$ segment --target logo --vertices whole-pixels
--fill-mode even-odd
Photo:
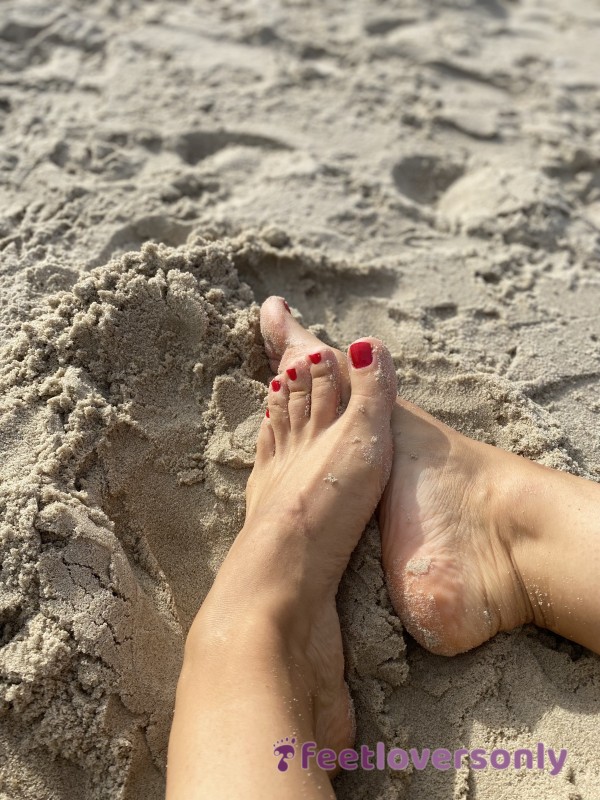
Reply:
[[[319,769],[329,771],[339,769],[349,771],[360,769],[365,771],[390,769],[398,772],[412,767],[420,771],[430,766],[437,770],[459,769],[464,765],[473,770],[491,769],[500,770],[511,768],[547,771],[550,776],[558,775],[563,769],[567,756],[567,749],[556,750],[547,747],[540,741],[534,747],[518,749],[512,753],[505,749],[497,748],[488,751],[483,748],[449,750],[445,748],[411,748],[407,750],[396,747],[388,749],[384,742],[377,742],[373,750],[363,744],[356,749],[346,748],[337,752],[328,748],[319,749],[314,741],[305,742],[298,746],[296,737],[285,737],[275,742],[273,753],[279,760],[277,765],[278,771],[285,772],[289,769],[289,761],[294,758],[298,749],[301,769],[309,770],[313,761]]]
[[[273,754],[280,757],[277,766],[279,771],[284,772],[288,770],[289,766],[288,761],[294,758],[296,750],[295,745],[297,739],[286,737],[274,743],[274,750]]]

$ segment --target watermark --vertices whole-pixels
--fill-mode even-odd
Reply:
[[[445,748],[404,749],[395,747],[388,750],[383,742],[376,743],[374,749],[362,744],[358,749],[346,748],[337,752],[329,748],[317,749],[316,743],[311,741],[299,745],[295,737],[285,737],[274,744],[273,754],[278,758],[277,768],[282,772],[288,771],[290,761],[298,755],[301,769],[307,770],[315,766],[326,771],[332,771],[338,767],[342,770],[351,771],[359,769],[367,771],[388,769],[398,771],[404,770],[411,766],[421,771],[430,766],[441,771],[460,768],[464,764],[475,771],[490,768],[497,770],[511,769],[547,770],[551,776],[559,775],[567,759],[567,749],[554,750],[539,742],[532,748],[519,748],[512,752],[502,748],[496,748],[489,751],[483,748],[449,750]]]
[[[294,758],[296,750],[295,743],[296,745],[296,738],[284,738],[275,743],[274,748],[274,755],[279,757],[277,768],[282,772],[287,771],[289,765],[287,760]]]

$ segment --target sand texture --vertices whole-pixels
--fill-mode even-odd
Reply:
[[[471,436],[594,480],[600,480],[600,9],[594,0],[428,0],[330,0],[98,2],[0,2],[0,800],[150,800],[163,797],[167,736],[186,631],[243,519],[243,495],[269,376],[258,325],[258,304],[269,294],[284,295],[299,318],[325,340],[342,347],[360,335],[378,335],[390,345],[402,394]],[[539,742],[569,751],[566,769],[556,778],[543,771],[355,772],[335,784],[341,800],[599,800],[600,658],[556,636],[527,626],[452,660],[430,655],[405,635],[390,606],[379,561],[378,530],[370,524],[339,590],[349,679],[357,711],[358,742],[417,747],[527,747]]]

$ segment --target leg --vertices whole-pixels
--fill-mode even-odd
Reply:
[[[519,471],[513,470],[514,463],[505,465],[505,487],[501,496],[507,525],[505,535],[512,543],[515,560],[518,565],[536,624],[546,627],[595,651],[600,654],[600,586],[598,578],[600,571],[600,484],[520,459]]]
[[[450,655],[473,648],[500,631],[506,631],[526,622],[537,622],[600,653],[600,595],[596,578],[600,564],[600,485],[557,471],[547,469],[520,457],[467,438],[415,406],[398,398],[392,416],[394,459],[392,474],[379,508],[384,570],[393,605],[409,631],[421,644],[436,653]],[[261,324],[271,366],[285,368],[287,361],[317,346],[318,340],[301,327],[278,298],[269,298],[262,307]],[[336,352],[342,378],[342,396],[346,388],[342,355]]]
[[[389,476],[392,458],[391,413],[396,394],[392,358],[380,342],[370,339],[351,346],[345,370],[350,377],[348,407],[340,414],[340,367],[332,351],[320,344],[291,363],[271,383],[268,401],[269,416],[264,418],[258,439],[256,463],[248,484],[246,522],[224,562],[188,636],[169,748],[167,798],[298,798],[334,798],[328,774],[319,769],[301,770],[299,757],[290,758],[295,742],[311,742],[338,750],[351,746],[354,731],[352,707],[343,673],[344,665],[340,630],[335,604],[337,587],[350,556],[377,505]],[[287,766],[284,776],[276,766]]]

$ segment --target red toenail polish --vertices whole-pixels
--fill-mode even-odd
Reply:
[[[297,378],[297,372],[295,368],[290,368],[286,370],[287,375],[289,376],[290,380],[295,381]]]
[[[291,310],[289,305],[285,299],[283,300],[283,304],[286,310],[291,314]]]
[[[321,353],[316,352],[318,353],[309,354],[309,356],[308,356],[310,360],[313,364],[317,364],[321,362],[322,358],[322,357]]]
[[[272,388],[274,392],[278,392],[281,387],[281,382],[275,379],[271,381],[271,388]]]
[[[268,408],[266,410],[266,417],[269,418],[270,418],[270,412]]]
[[[372,348],[370,342],[355,342],[350,347],[350,355],[354,368],[358,369],[369,366],[373,362]]]

